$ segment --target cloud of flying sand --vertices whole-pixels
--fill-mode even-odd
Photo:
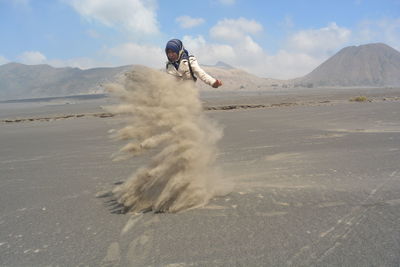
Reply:
[[[126,73],[121,82],[109,86],[109,90],[120,96],[121,104],[112,108],[112,112],[125,114],[128,118],[128,124],[117,132],[115,138],[129,141],[119,152],[117,158],[121,159],[140,155],[150,150],[158,152],[151,159],[148,165],[139,169],[124,183],[116,187],[113,192],[118,203],[123,205],[126,211],[133,211],[176,212],[205,205],[210,199],[218,193],[219,176],[214,165],[216,157],[216,144],[222,136],[222,130],[216,123],[205,116],[202,107],[197,90],[192,81],[178,81],[173,77],[163,72],[144,67],[136,67],[133,71]]]

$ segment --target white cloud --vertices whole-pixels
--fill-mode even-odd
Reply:
[[[230,62],[235,58],[236,58],[236,54],[233,47],[229,45],[223,44],[208,44],[202,35],[196,37],[188,36],[183,37],[182,41],[186,49],[188,49],[189,53],[196,56],[199,60],[200,64],[214,64],[219,60],[223,61]]]
[[[188,49],[190,54],[192,54],[196,56],[201,64],[212,65],[219,61],[223,61],[236,67],[244,69],[256,74],[260,75],[264,74],[264,69],[255,67],[258,62],[263,62],[267,55],[262,50],[262,48],[249,37],[244,42],[240,42],[236,44],[225,44],[207,43],[203,36],[191,37],[193,36],[185,36],[182,40],[186,49]]]
[[[201,64],[213,65],[218,61],[222,61],[262,77],[286,79],[298,77],[307,74],[329,57],[332,50],[337,50],[341,48],[343,43],[349,39],[350,31],[333,23],[320,29],[298,31],[288,37],[287,44],[274,54],[267,53],[251,36],[262,31],[262,26],[257,22],[241,18],[237,20],[225,20],[218,22],[214,29],[230,28],[236,35],[234,38],[220,38],[210,43],[203,35],[193,36],[184,36],[182,40],[189,53],[195,55]],[[84,68],[99,66],[115,66],[135,64],[140,64],[155,68],[163,68],[166,58],[163,47],[147,45],[130,42],[107,48],[99,52],[104,62],[83,58],[60,61],[47,61],[59,66],[66,65]],[[333,43],[327,44],[323,38],[327,38]],[[306,40],[317,42],[310,46]],[[225,35],[216,34],[221,37]]]
[[[263,49],[251,36],[260,33],[263,29],[262,25],[254,20],[241,18],[237,19],[225,19],[218,22],[215,26],[210,29],[210,36],[220,43],[207,43],[202,36],[195,37],[185,36],[183,40],[185,47],[198,56],[200,64],[214,64],[218,61],[223,61],[234,66],[238,67],[259,75],[265,76],[265,68],[264,63],[267,58],[267,56]]]
[[[386,18],[378,20],[365,20],[359,23],[356,33],[354,37],[354,42],[361,44],[369,43],[374,42],[380,42],[385,43],[399,50],[400,48],[400,18]]]
[[[90,29],[86,31],[86,34],[92,38],[96,39],[101,37],[99,33],[97,31]]]
[[[111,67],[135,64],[139,64],[159,69],[165,67],[166,57],[163,49],[157,46],[141,45],[134,43],[124,43],[113,47],[105,48],[98,52],[99,57],[95,58],[80,57],[82,58],[58,59],[47,59],[45,55],[37,51],[28,51],[23,53],[19,56],[17,58],[19,62],[30,65],[39,64],[48,64],[54,67],[76,67],[82,69],[86,69],[98,67]],[[4,58],[4,63],[8,62],[5,58],[0,56],[0,65]]]
[[[349,41],[351,36],[351,32],[349,29],[337,26],[334,22],[325,27],[318,29],[303,30],[296,33],[290,37],[287,45],[289,49],[295,51],[319,56],[331,53],[340,47],[344,45]]]
[[[321,63],[322,63],[323,59],[314,57],[310,55],[305,53],[301,53],[291,52],[284,50],[279,50],[275,55],[267,56],[264,61],[262,65],[263,71],[262,75],[267,76],[272,78],[287,79],[294,78],[306,75],[310,72]]]
[[[200,63],[205,64],[214,64],[218,61],[222,61],[262,77],[266,77],[284,79],[296,78],[307,74],[310,72],[345,44],[351,38],[351,31],[345,28],[338,27],[334,22],[320,29],[299,31],[288,37],[287,42],[282,48],[273,54],[267,53],[248,33],[254,34],[262,31],[262,25],[251,27],[258,24],[248,23],[241,23],[245,20],[225,20],[220,22],[210,31],[210,35],[215,39],[219,40],[221,43],[209,43],[201,36],[196,37],[186,36],[182,39],[185,46],[190,52],[198,57]],[[238,27],[233,28],[234,24]],[[230,38],[227,37],[229,32]]]
[[[116,65],[123,65],[138,64],[145,65],[150,67],[159,68],[163,68],[167,59],[163,49],[157,46],[142,45],[135,43],[125,43],[114,47],[108,48],[104,50],[105,56],[109,57],[112,62]]]
[[[120,27],[131,32],[147,34],[154,34],[159,32],[157,19],[156,16],[156,2],[153,0],[69,0],[71,1],[63,0],[72,6],[77,12],[90,21],[93,20],[97,21],[107,26],[119,29]]]
[[[181,17],[176,18],[176,22],[178,22],[182,28],[191,28],[199,25],[205,22],[206,21],[202,18],[193,18],[189,16],[185,15],[183,16],[179,16]]]
[[[46,62],[45,63],[50,65],[54,67],[74,67],[82,69],[88,69],[98,67],[111,67],[115,65],[113,65],[105,62],[101,62],[97,60],[89,58],[82,57],[80,58],[73,58],[64,60],[58,59],[54,59],[46,60]]]
[[[234,0],[218,0],[218,2],[224,5],[231,5],[235,4],[236,1]]]
[[[54,67],[76,67],[82,69],[87,69],[100,66],[109,66],[111,65],[89,58],[74,58],[62,60],[63,59],[48,59],[45,55],[40,52],[36,51],[26,51],[17,57],[18,62],[29,65],[44,64],[48,64]]]
[[[253,20],[241,18],[235,20],[231,19],[223,19],[210,29],[211,42],[201,35],[195,36],[184,36],[182,40],[189,53],[195,55],[201,64],[213,65],[219,60],[262,77],[288,79],[306,75],[330,56],[345,45],[354,41],[355,36],[352,31],[333,23],[319,29],[311,29],[298,31],[289,36],[281,49],[272,54],[268,53],[252,36],[264,31],[262,25]],[[67,66],[78,67],[83,69],[101,66],[115,66],[135,64],[140,64],[155,68],[163,68],[166,58],[163,47],[129,42],[111,47],[107,47],[98,52],[98,59],[82,58],[75,58],[66,60],[48,59],[38,51],[29,51],[22,54],[19,59],[28,64],[47,63],[54,66],[61,67]],[[399,34],[400,20],[389,20],[376,22],[366,21],[360,25],[360,31],[356,38],[369,40],[383,38],[399,43]]]
[[[0,55],[0,65],[1,65],[5,64],[9,62],[9,60],[4,57],[5,56]]]
[[[30,65],[43,64],[47,64],[57,68],[68,67],[74,67],[82,69],[87,69],[99,67],[109,67],[120,66],[121,64],[111,62],[111,61],[107,62],[103,60],[103,56],[100,60],[92,58],[84,57],[65,59],[47,59],[44,55],[39,52],[26,52],[17,57],[18,61],[24,64]],[[0,65],[1,63],[1,57],[0,59]]]
[[[333,22],[324,27],[317,29],[299,30],[288,37],[285,45],[276,54],[267,56],[265,65],[265,73],[268,73],[270,77],[284,78],[285,79],[299,77],[307,74],[332,55],[349,43],[352,37],[352,31],[344,27],[340,27],[335,23]]]
[[[47,60],[45,55],[38,51],[28,51],[24,52],[17,57],[18,61],[24,64],[32,65],[37,64],[44,64],[46,61]]]
[[[254,20],[249,20],[245,18],[241,18],[237,19],[225,19],[218,22],[215,26],[210,29],[210,36],[215,39],[220,41],[233,42],[237,42],[246,37],[246,35],[253,35],[258,33],[262,31],[263,29],[262,25]]]
[[[260,45],[253,40],[250,36],[245,36],[243,42],[239,43],[238,46],[242,51],[247,51],[247,52],[256,54],[262,52],[263,49],[262,49]]]

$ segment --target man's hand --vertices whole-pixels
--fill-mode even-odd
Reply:
[[[219,88],[217,87],[222,86],[222,81],[218,80],[216,80],[214,84],[211,86],[214,88]]]

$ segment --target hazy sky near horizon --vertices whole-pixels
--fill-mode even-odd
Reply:
[[[381,42],[400,50],[400,0],[292,0],[268,1],[234,0],[173,1],[161,0],[0,0],[0,64],[11,62],[18,62],[26,64],[49,64],[56,67],[72,66],[85,69],[95,67],[141,64],[157,68],[164,68],[166,59],[164,52],[165,43],[172,38],[180,38],[190,53],[196,56],[201,64],[214,64],[221,61],[263,77],[280,78],[292,78],[305,75],[335,53],[345,46]]]

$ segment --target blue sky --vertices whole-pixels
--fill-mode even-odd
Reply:
[[[70,66],[84,68],[140,64],[162,69],[165,63],[164,47],[166,42],[172,38],[182,39],[186,48],[197,57],[201,64],[214,64],[218,61],[222,61],[260,76],[276,78],[292,78],[305,75],[335,53],[345,46],[365,44],[375,42],[382,42],[400,50],[400,0],[316,0],[268,1],[234,0],[173,1],[161,0],[0,0],[0,64],[11,62],[18,62],[26,64],[49,64],[56,67]]]

